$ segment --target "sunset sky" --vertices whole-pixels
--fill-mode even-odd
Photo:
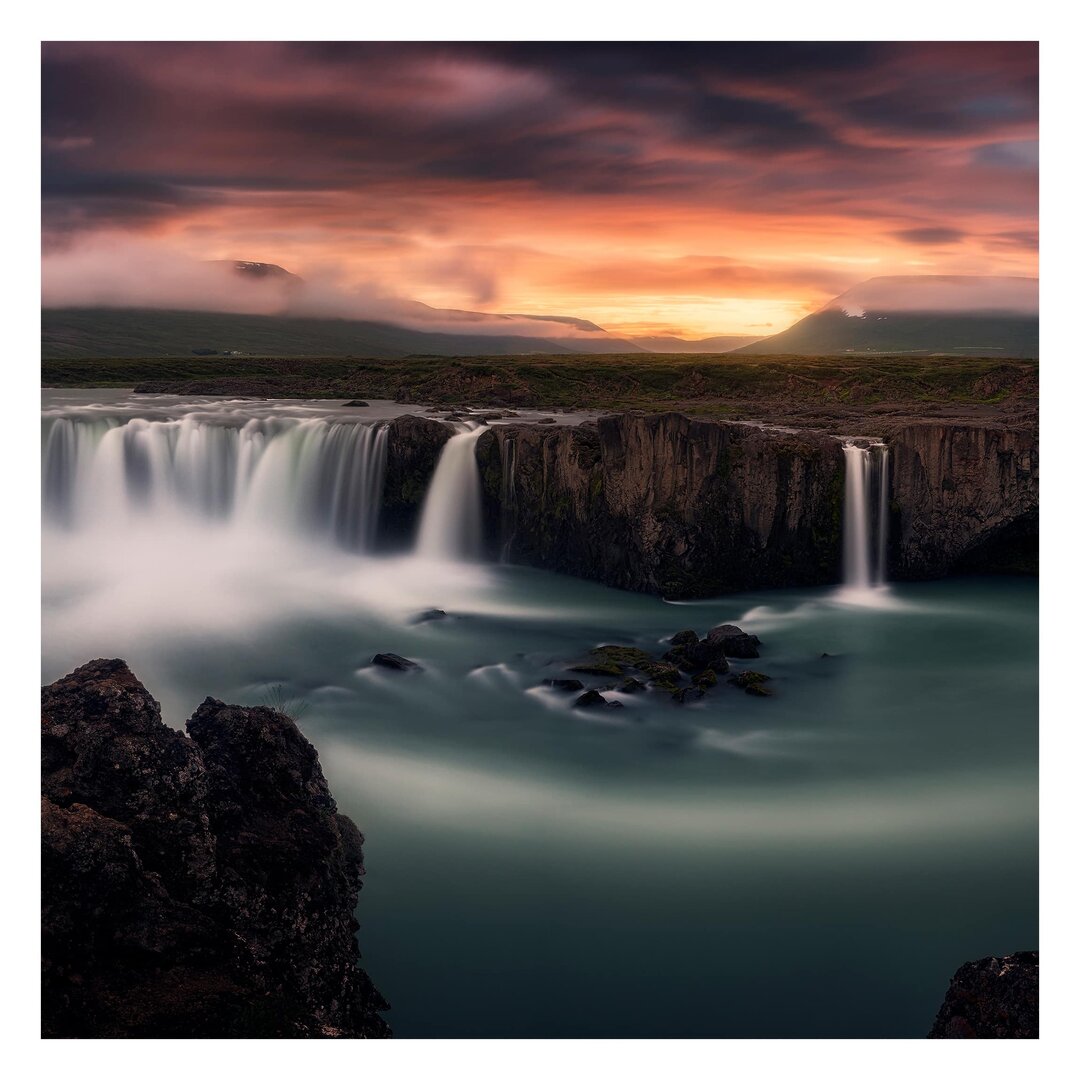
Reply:
[[[77,258],[80,272],[124,282],[116,264],[152,268],[157,260],[245,259],[272,262],[345,293],[415,299],[437,307],[585,317],[618,334],[774,334],[859,280],[891,274],[1037,275],[1037,46],[1011,43],[881,44],[71,44],[43,47],[44,289],[46,304],[66,299],[50,290],[50,265]]]

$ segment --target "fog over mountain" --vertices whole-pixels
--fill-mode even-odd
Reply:
[[[786,330],[736,350],[744,354],[825,355],[839,353],[981,354],[1025,358],[1038,356],[1038,278],[924,275],[873,278],[850,289]]]
[[[391,294],[375,284],[344,285],[330,269],[300,276],[275,263],[250,260],[197,260],[141,241],[97,239],[47,254],[43,261],[43,354],[49,357],[127,355],[145,356],[227,352],[303,355],[512,354],[584,352],[730,353],[815,355],[889,352],[978,354],[1030,357],[1038,356],[1038,279],[1017,277],[916,275],[873,278],[854,286],[786,330],[762,339],[727,334],[692,340],[672,336],[616,337],[591,321],[569,315],[502,314],[439,308]]]
[[[638,351],[638,345],[613,337],[595,323],[571,317],[491,314],[464,310],[440,309],[386,292],[376,284],[343,285],[332,269],[299,276],[274,263],[244,260],[200,260],[173,253],[146,242],[116,237],[107,240],[93,239],[44,255],[42,266],[42,306],[46,309],[144,309],[312,319],[338,319],[384,323],[423,333],[549,339],[556,344],[572,342],[578,351]],[[521,351],[535,351],[531,344]]]

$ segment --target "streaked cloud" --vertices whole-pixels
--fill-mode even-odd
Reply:
[[[572,314],[620,328],[684,324],[690,334],[748,331],[767,299],[775,316],[808,309],[869,274],[909,272],[913,257],[931,273],[1034,274],[1037,201],[1037,52],[1034,43],[619,44],[53,43],[43,49],[43,227],[48,254],[99,237],[132,235],[188,258],[247,258],[280,263],[305,276],[333,272],[343,283],[444,306]],[[655,315],[670,295],[670,318]]]

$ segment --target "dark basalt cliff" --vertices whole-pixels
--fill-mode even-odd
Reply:
[[[379,546],[389,549],[408,547],[415,535],[422,504],[443,446],[451,436],[452,430],[448,425],[423,417],[406,415],[393,419],[387,426],[386,460],[382,503],[378,526]]]
[[[954,975],[929,1036],[933,1039],[1035,1039],[1039,1037],[1039,953],[1034,951],[1016,953],[1001,958],[989,957],[962,965]]]
[[[497,426],[476,444],[486,499],[487,534],[507,559],[678,599],[747,589],[836,583],[841,577],[844,465],[841,440],[827,435],[667,415],[623,414],[575,427]],[[955,571],[1034,572],[1037,558],[1038,457],[1035,427],[951,424],[905,425],[889,435],[891,484],[888,576],[914,579],[938,577]]]
[[[1037,565],[1038,527],[1038,440],[1035,426],[1022,426],[920,423],[903,427],[889,439],[891,471],[892,542],[890,546],[890,577],[917,579],[942,576],[955,570],[995,572],[1034,572]]]
[[[839,583],[841,576],[845,464],[841,439],[829,434],[665,414],[623,413],[572,426],[496,424],[477,441],[489,556],[678,599],[751,589]],[[1038,440],[1034,419],[1016,424],[889,421],[884,438],[890,449],[889,578],[926,580],[955,572],[1035,572],[1037,565],[1038,509]],[[415,534],[421,504],[449,427],[426,417],[403,417],[390,423],[386,490],[380,534],[382,547],[404,547]]]
[[[94,660],[42,690],[42,1033],[47,1037],[387,1037],[390,1032],[379,1012],[389,1007],[358,965],[355,908],[363,871],[361,835],[352,821],[337,812],[314,750],[290,719],[274,709],[233,707],[207,698],[188,723],[189,738],[163,724],[158,705],[121,660]]]
[[[648,415],[623,414],[575,427],[498,426],[477,443],[490,535],[499,535],[507,559],[590,578],[624,588],[656,592],[675,598],[794,583],[825,583],[836,579],[840,571],[843,464],[838,442],[824,435],[788,433],[745,425],[694,420],[678,414]]]

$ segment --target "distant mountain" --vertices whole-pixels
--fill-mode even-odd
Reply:
[[[738,336],[729,335],[711,337],[700,339],[684,339],[673,336],[638,336],[629,340],[646,351],[658,353],[722,353],[731,351],[760,340],[753,336]]]
[[[275,314],[255,314],[191,309],[180,304],[157,307],[59,307],[42,309],[42,357],[48,359],[87,357],[143,358],[194,355],[348,356],[385,359],[413,355],[472,355],[578,353],[634,353],[644,351],[637,343],[615,337],[590,321],[565,316],[509,315],[436,308],[414,301],[397,300],[384,305],[390,319],[361,319],[325,316],[319,308],[327,302],[300,277],[275,264],[240,260],[214,260],[203,264],[219,275],[222,269],[234,271],[219,279],[231,305],[247,305],[249,283],[254,304]],[[565,333],[553,332],[552,323],[566,327]],[[244,280],[239,293],[231,281]]]
[[[236,274],[240,277],[255,281],[260,281],[268,279],[284,280],[289,282],[302,283],[303,279],[280,266],[276,264],[238,260],[209,260],[210,265],[227,267],[231,266]]]
[[[1033,278],[923,275],[873,278],[853,288],[784,331],[735,350],[742,354],[783,354],[808,355],[902,353],[1000,356],[1014,358],[1038,357],[1038,280]]]
[[[42,310],[42,357],[47,360],[86,357],[146,358],[203,355],[314,356],[347,356],[385,359],[416,355],[563,354],[577,352],[641,352],[634,344],[605,335],[602,339],[576,338],[534,338],[517,334],[481,334],[426,332],[374,321],[125,308],[47,308]]]

